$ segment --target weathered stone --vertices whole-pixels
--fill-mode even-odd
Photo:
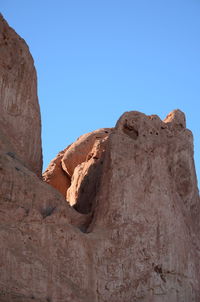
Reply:
[[[179,110],[175,110],[173,111],[167,115],[166,119],[163,121],[166,123],[171,123],[171,126],[172,124],[175,129],[175,126],[182,128],[185,128],[186,126],[186,121],[184,113]]]
[[[94,208],[94,202],[100,185],[104,154],[105,153],[108,136],[98,140],[96,140],[85,162],[79,164],[75,169],[71,181],[71,185],[68,189],[66,198],[72,207],[73,205],[78,212],[86,214],[91,212],[92,208]]]
[[[52,160],[47,168],[43,174],[43,180],[59,191],[65,198],[66,196],[67,191],[71,184],[70,176],[62,169],[61,161],[66,150],[67,149],[65,149],[58,154],[55,159]]]
[[[200,203],[193,160],[193,149],[191,132],[183,127],[177,132],[177,128],[161,121],[155,116],[148,117],[137,112],[130,112],[124,114],[120,119],[114,132],[110,135],[106,151],[103,170],[101,188],[97,197],[98,205],[95,210],[93,220],[87,231],[92,233],[94,237],[104,230],[106,235],[102,235],[102,240],[97,240],[94,245],[95,249],[94,259],[100,259],[101,254],[101,262],[96,262],[95,269],[97,273],[98,287],[97,301],[196,301],[200,298],[199,257],[199,223]],[[102,272],[105,272],[106,278],[102,278]],[[131,134],[137,132],[137,136]]]
[[[1,122],[0,173],[0,301],[5,302],[133,302],[200,302],[200,242],[199,238],[200,228],[200,201],[193,159],[193,142],[192,133],[186,128],[184,114],[176,109],[163,121],[156,115],[149,116],[135,111],[124,113],[113,129],[105,129],[85,135],[58,155],[51,163],[44,175],[47,184],[34,174],[29,161],[14,140],[12,135],[6,136]],[[21,98],[16,98],[16,105],[21,104]],[[7,117],[1,116],[4,111],[0,111],[0,121]],[[65,194],[73,208],[65,199]],[[22,130],[19,124],[19,131],[22,135]],[[40,157],[37,163],[39,168]],[[35,130],[33,125],[31,133]]]
[[[71,176],[72,176],[75,168],[77,166],[86,160],[88,154],[91,150],[96,140],[102,139],[103,138],[107,136],[113,130],[109,128],[103,128],[81,136],[81,137],[77,139],[77,141],[70,146],[66,151],[62,159],[62,166],[65,171]]]
[[[150,116],[137,112],[127,112],[120,118],[115,127],[109,134],[103,146],[101,139],[97,142],[90,145],[90,152],[86,160],[86,155],[81,163],[74,161],[71,184],[67,192],[67,199],[80,213],[91,213],[91,217],[84,223],[83,228],[93,240],[93,267],[96,274],[94,284],[99,284],[94,292],[95,301],[171,301],[197,301],[200,297],[199,259],[200,203],[193,158],[193,140],[192,133],[186,128],[184,115],[181,111],[177,110],[169,114],[163,122],[157,115]],[[96,155],[100,147],[101,152]]]
[[[90,208],[89,203],[90,205],[89,199],[93,199],[93,197],[88,195],[93,195],[92,189],[94,185],[97,187],[96,177],[90,173],[88,173],[88,169],[97,171],[97,167],[103,165],[98,165],[100,156],[105,150],[104,146],[106,139],[111,133],[112,129],[106,128],[104,129],[100,129],[90,133],[85,134],[80,137],[72,144],[58,154],[55,159],[53,159],[43,174],[43,180],[55,188],[65,197],[71,206],[77,204],[80,210],[80,205],[79,200],[81,199],[81,205],[82,211],[86,214]],[[80,194],[80,191],[83,193],[85,185],[85,182],[90,182],[91,189],[85,194]],[[83,195],[85,195],[84,199],[88,201],[83,203]],[[77,196],[81,195],[81,198],[80,198]],[[88,204],[88,209],[87,208],[86,204]],[[83,204],[85,205],[83,210]]]
[[[37,84],[36,73],[32,57],[24,40],[19,37],[12,28],[9,27],[1,14],[0,16],[0,133],[1,131],[0,138],[3,136],[9,138],[9,143],[11,146],[12,151],[18,155],[27,167],[39,175],[41,175],[42,165],[41,136],[41,129],[40,112],[37,95]],[[2,141],[1,146],[4,145]]]

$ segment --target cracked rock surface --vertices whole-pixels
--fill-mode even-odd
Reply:
[[[19,86],[22,91],[27,84],[24,78],[17,74],[18,86],[14,86],[12,75],[8,71],[6,89],[2,81],[2,68],[0,74],[1,105],[0,118],[0,141],[0,302],[169,302],[200,302],[200,244],[199,240],[200,228],[200,202],[193,157],[193,139],[191,131],[186,128],[185,115],[179,110],[172,111],[163,122],[157,115],[150,116],[134,111],[124,113],[117,122],[114,128],[103,128],[82,136],[75,142],[58,154],[43,174],[44,181],[40,180],[41,161],[40,128],[34,133],[34,125],[29,125],[33,137],[28,137],[20,127],[30,114],[39,125],[40,113],[38,108],[36,86],[32,92],[31,102],[25,101],[28,92],[24,91],[24,96],[16,93]],[[23,111],[15,120],[5,110],[9,93],[13,96],[17,108],[21,108],[23,100]],[[19,36],[13,31],[1,17],[0,28],[7,33],[7,39],[20,40]],[[14,63],[21,60],[20,43],[16,45],[16,58],[10,61],[5,50],[1,53],[9,63],[12,71]],[[0,41],[3,48],[10,47],[1,34]],[[27,70],[34,70],[32,59],[27,62]],[[7,136],[5,125],[9,125],[9,131]],[[26,57],[31,57],[26,46]],[[23,146],[32,151],[27,154]],[[20,140],[13,139],[19,136]]]

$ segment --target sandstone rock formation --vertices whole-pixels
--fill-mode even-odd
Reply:
[[[116,302],[196,302],[200,301],[200,244],[199,240],[200,228],[200,203],[193,158],[193,135],[186,127],[184,114],[178,110],[174,111],[163,121],[156,115],[149,116],[135,111],[124,113],[113,129],[101,129],[83,136],[59,154],[52,162],[44,174],[45,183],[35,174],[40,168],[34,170],[31,161],[34,157],[36,168],[41,165],[40,146],[40,141],[34,148],[35,155],[31,158],[30,152],[26,156],[22,146],[26,145],[27,151],[33,148],[33,137],[28,139],[26,135],[21,135],[21,146],[15,141],[12,134],[18,131],[10,117],[2,116],[2,109],[0,113],[1,129],[0,168],[0,302]],[[5,104],[5,96],[11,93],[14,84],[9,74],[6,91],[0,101]],[[2,19],[0,26],[16,40],[20,38],[8,26]],[[7,120],[11,130],[6,137],[4,125]],[[16,106],[20,108],[23,97],[15,97]],[[21,134],[20,120],[25,121],[23,113],[16,121]],[[23,112],[28,112],[30,103],[24,101]],[[38,105],[36,94],[31,109]],[[35,120],[40,120],[39,110]],[[33,68],[31,60],[27,68]],[[18,86],[25,85],[19,80]]]
[[[9,136],[9,143],[13,154],[21,159],[27,167],[39,175],[41,174],[42,164],[41,137],[41,129],[40,112],[37,95],[37,84],[36,73],[32,57],[24,40],[19,37],[12,28],[9,27],[1,14],[0,17],[0,128],[1,148],[4,142]]]
[[[49,184],[56,189],[65,197],[68,189],[70,187],[71,181],[69,175],[62,169],[61,162],[63,155],[66,150],[62,150],[64,151],[59,152],[55,159],[53,159],[46,170],[43,174],[43,180],[47,183]]]

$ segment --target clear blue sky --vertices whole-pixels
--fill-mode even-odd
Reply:
[[[1,0],[0,9],[7,21],[27,42],[34,58],[38,76],[39,99],[41,108],[43,128],[42,132],[44,163],[44,168],[55,155],[82,134],[103,127],[112,127],[123,111],[136,110],[149,114],[158,114],[162,119],[172,110],[178,108],[184,111],[187,117],[187,127],[193,131],[195,147],[195,156],[197,172],[200,178],[200,162],[199,158],[200,142],[199,116],[200,112],[200,0],[194,0],[93,0],[60,0],[54,1],[48,0]]]

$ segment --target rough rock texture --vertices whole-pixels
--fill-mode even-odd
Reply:
[[[66,150],[66,149],[62,151],[50,162],[50,163],[48,167],[44,173],[43,174],[43,180],[50,185],[55,188],[65,197],[66,197],[66,195],[67,191],[71,184],[71,180],[69,175],[62,169],[61,161]]]
[[[87,238],[92,238],[93,244],[92,252],[96,291],[93,301],[199,301],[200,297],[199,259],[200,203],[193,158],[193,140],[192,133],[186,128],[185,117],[181,111],[175,110],[163,121],[156,115],[148,116],[138,112],[127,112],[118,121],[115,128],[109,131],[106,139],[93,142],[85,154],[83,162],[73,164],[71,185],[67,190],[67,199],[81,213],[91,213],[91,217],[82,226],[81,230],[87,233]],[[64,152],[62,161],[66,157]],[[77,145],[78,141],[73,144]]]
[[[71,181],[71,185],[67,191],[67,200],[72,206],[74,205],[76,210],[81,213],[88,214],[95,206],[95,201],[98,191],[100,184],[102,171],[104,154],[106,149],[107,141],[107,137],[103,138],[103,139],[95,141],[93,147],[87,157],[86,161],[76,166]]]
[[[39,175],[41,174],[42,166],[41,135],[40,108],[39,110],[37,95],[37,84],[36,73],[33,61],[28,48],[24,40],[17,35],[14,30],[9,27],[1,14],[0,17],[0,130],[1,148],[5,139],[9,137],[9,143],[13,153],[21,159],[27,167]]]
[[[19,156],[15,156],[15,146],[12,136],[0,136],[3,142],[0,147],[0,302],[170,302],[200,302],[200,245],[199,241],[200,227],[200,203],[193,158],[193,141],[192,134],[185,126],[185,115],[177,109],[162,122],[158,116],[150,116],[134,111],[124,113],[113,129],[99,130],[82,137],[62,152],[53,160],[43,177],[49,184],[43,182],[29,168],[20,151]],[[66,195],[73,207],[66,202]],[[40,165],[40,157],[36,165]],[[17,98],[20,106],[21,100]]]
[[[81,136],[82,137],[78,138],[76,142],[69,146],[65,152],[62,159],[62,168],[67,172],[69,176],[72,176],[74,171],[75,167],[84,162],[87,160],[87,157],[93,146],[95,142],[107,137],[111,130],[111,129],[107,128],[103,128]]]

